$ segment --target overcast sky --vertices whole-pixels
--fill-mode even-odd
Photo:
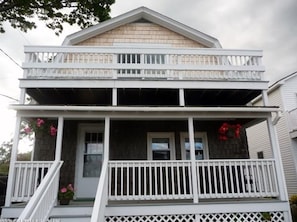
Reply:
[[[223,48],[232,49],[261,49],[264,53],[263,62],[266,68],[266,77],[271,84],[280,78],[289,74],[297,70],[297,0],[229,0],[227,1],[215,0],[117,0],[112,7],[111,16],[114,17],[121,14],[141,6],[145,6],[162,14],[198,30],[214,37],[219,40]],[[53,32],[44,27],[44,23],[39,23],[37,29],[26,33],[10,28],[9,24],[5,25],[6,29],[6,33],[0,34],[0,120],[1,124],[0,131],[0,143],[9,139],[13,133],[15,112],[7,110],[7,105],[16,101],[1,95],[6,95],[18,99],[19,95],[18,78],[22,77],[22,70],[17,64],[21,65],[24,58],[23,49],[24,45],[60,45],[65,36],[79,30],[77,27],[67,27],[60,37],[55,36]]]

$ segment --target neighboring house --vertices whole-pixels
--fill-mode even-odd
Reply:
[[[297,193],[297,71],[281,79],[269,87],[268,94],[269,105],[279,106],[283,112],[282,116],[276,125],[279,145],[285,174],[286,183],[289,196]],[[269,138],[267,132],[265,123],[262,123],[248,129],[248,141],[250,152],[250,158],[272,158],[273,154],[270,148]],[[252,101],[252,105],[262,105],[262,96]]]
[[[174,221],[261,221],[268,218],[276,222],[291,221],[287,194],[274,125],[277,118],[271,118],[272,113],[279,114],[279,108],[266,105],[259,107],[245,105],[268,89],[268,82],[263,79],[262,52],[257,50],[223,50],[218,40],[149,9],[142,7],[66,37],[62,46],[25,46],[24,78],[20,79],[21,104],[12,106],[17,112],[17,121],[9,175],[6,200],[2,218],[39,219],[55,218],[74,221]],[[273,159],[250,159],[245,128],[267,120],[272,143]],[[35,132],[34,162],[16,161],[19,134]],[[56,204],[58,188],[70,183],[75,185],[75,199],[68,207]],[[34,103],[26,104],[26,95],[33,99]]]

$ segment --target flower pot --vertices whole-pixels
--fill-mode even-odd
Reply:
[[[70,201],[70,199],[63,199],[59,200],[60,205],[69,205]]]

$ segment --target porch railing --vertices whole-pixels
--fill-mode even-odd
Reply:
[[[193,178],[191,172],[191,161],[109,161],[109,200],[159,200],[182,199],[193,199],[193,185],[198,188],[198,199],[225,198],[242,198],[265,197],[277,197],[279,194],[274,160],[210,160],[196,161],[196,166],[197,178]]]
[[[184,79],[203,80],[236,80],[240,81],[244,80],[255,81],[263,80],[264,67],[262,65],[262,52],[254,50],[236,50],[214,49],[183,49],[161,48],[139,48],[111,47],[61,46],[57,47],[43,46],[25,46],[26,60],[22,67],[27,70],[25,78],[38,78],[42,79],[55,78],[92,78],[115,79],[119,78],[162,79],[176,79],[180,80]]]
[[[193,197],[192,190],[192,181],[190,163],[189,161],[116,161],[109,161],[109,200],[149,200],[172,199],[190,199]]]
[[[16,162],[15,163],[15,170],[12,187],[12,191],[11,202],[24,202],[28,201],[35,192],[37,188],[42,181],[46,175],[49,169],[52,165],[54,161],[18,161]]]
[[[26,206],[17,221],[44,221],[48,219],[50,212],[55,204],[57,199],[57,195],[59,179],[59,175],[60,169],[63,163],[62,161],[56,161],[52,165],[44,179],[40,184],[40,185]]]
[[[200,199],[219,198],[240,198],[263,197],[276,197],[279,195],[274,160],[207,160],[205,161],[197,161],[196,165],[198,193]]]

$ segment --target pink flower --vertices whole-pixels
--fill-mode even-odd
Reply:
[[[33,130],[29,127],[26,127],[24,130],[26,134],[30,134],[32,131]]]
[[[69,184],[67,187],[69,190],[74,191],[74,189],[72,185],[73,184]]]
[[[62,193],[66,193],[67,192],[67,188],[64,187],[60,189],[61,194]]]
[[[41,125],[43,125],[45,123],[43,119],[38,118],[37,121],[37,127],[41,127]]]
[[[57,132],[57,130],[52,124],[50,127],[50,134],[51,136],[55,136]]]

